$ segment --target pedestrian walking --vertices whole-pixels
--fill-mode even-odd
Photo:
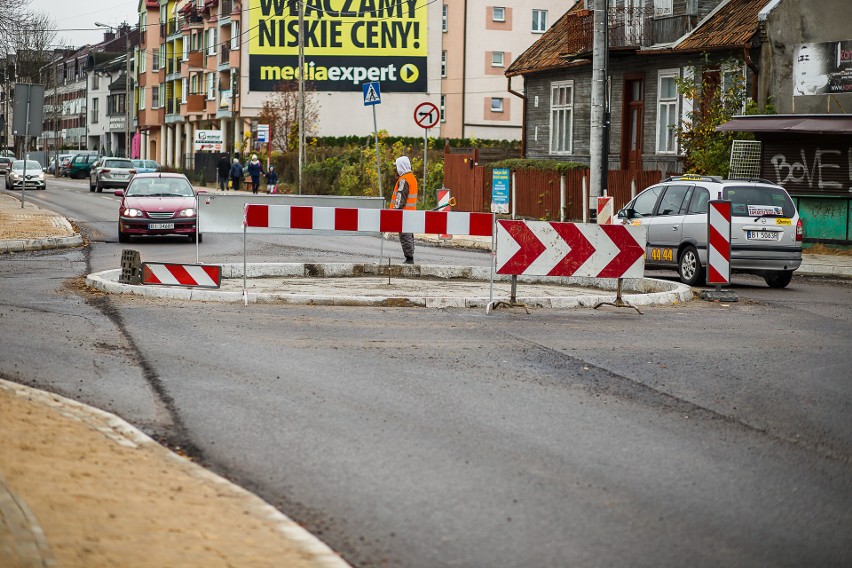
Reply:
[[[416,210],[417,204],[417,196],[418,188],[416,180],[412,172],[410,160],[407,156],[400,156],[395,162],[397,173],[399,177],[394,187],[391,199],[390,208],[395,209]],[[400,241],[405,258],[404,264],[414,264],[414,237],[413,233],[399,233]]]
[[[217,172],[219,189],[225,192],[228,188],[228,184],[231,165],[227,157],[224,153],[219,159],[217,163]]]
[[[267,194],[277,193],[278,177],[277,172],[274,171],[274,166],[270,165],[270,166],[266,175],[267,181]]]
[[[264,174],[263,168],[256,154],[253,154],[247,168],[247,173],[250,177],[252,186],[252,193],[257,195],[259,188],[261,175]]]
[[[238,159],[234,157],[230,170],[230,177],[233,190],[238,191],[240,188],[240,181],[243,176],[243,168]]]

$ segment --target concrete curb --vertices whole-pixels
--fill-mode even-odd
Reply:
[[[432,295],[363,296],[323,294],[297,294],[285,292],[258,292],[229,291],[180,287],[122,284],[118,282],[121,270],[115,269],[87,275],[87,286],[107,293],[128,294],[169,299],[224,302],[275,303],[298,305],[411,307],[442,308],[452,307],[467,308],[485,308],[490,300],[487,296],[456,297],[436,294]],[[288,263],[259,263],[246,265],[246,278],[338,278],[387,275],[387,267],[378,265],[340,263],[318,264]],[[580,286],[596,290],[588,294],[559,297],[542,297],[518,295],[516,299],[530,307],[562,309],[594,306],[601,302],[614,302],[617,283],[614,279],[533,277],[521,277],[519,283],[544,283],[558,285]],[[693,299],[692,289],[680,283],[644,278],[639,280],[625,280],[623,300],[635,306],[667,305],[685,302]],[[416,265],[391,267],[396,277],[427,278],[434,280],[466,279],[488,282],[491,271],[485,267],[461,267]],[[222,279],[243,279],[243,264],[222,264]],[[494,279],[503,282],[510,280],[505,275]],[[509,298],[495,297],[493,301],[508,301]]]
[[[83,245],[83,238],[79,233],[69,237],[49,237],[43,238],[21,239],[0,240],[0,254],[5,253],[55,249],[79,247]]]
[[[127,422],[115,415],[64,397],[0,379],[0,388],[13,392],[16,396],[30,400],[55,409],[64,416],[79,420],[99,431],[108,439],[121,445],[132,448],[143,447],[158,454],[174,466],[184,469],[201,482],[215,484],[221,494],[230,493],[233,497],[244,500],[246,513],[274,526],[278,532],[288,539],[319,566],[326,568],[351,568],[345,561],[322,541],[256,495],[207,470],[199,465],[169,450]]]

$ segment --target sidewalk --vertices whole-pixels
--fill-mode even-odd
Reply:
[[[346,567],[346,563],[325,545],[264,501],[163,447],[117,417],[62,397],[0,380],[0,567],[54,566],[95,568],[119,566],[229,566]],[[82,245],[82,240],[67,219],[27,202],[23,210],[18,198],[0,192],[0,253]],[[852,256],[806,254],[798,274],[852,277]],[[456,238],[446,246],[489,247],[490,243]]]

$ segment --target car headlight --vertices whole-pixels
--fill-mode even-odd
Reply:
[[[129,217],[140,217],[144,216],[142,211],[137,209],[129,208],[130,209],[125,209],[124,214],[124,216]]]
[[[189,208],[187,209],[181,210],[178,215],[178,216],[183,217],[194,217],[195,215],[195,209],[193,208]]]

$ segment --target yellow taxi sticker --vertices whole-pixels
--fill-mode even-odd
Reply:
[[[790,225],[792,224],[792,220],[788,218],[776,218],[776,224],[779,225]]]
[[[696,174],[684,174],[679,178],[682,180],[701,180],[703,176]]]
[[[631,227],[632,226],[641,226],[641,221],[635,220],[634,220],[630,222]]]

